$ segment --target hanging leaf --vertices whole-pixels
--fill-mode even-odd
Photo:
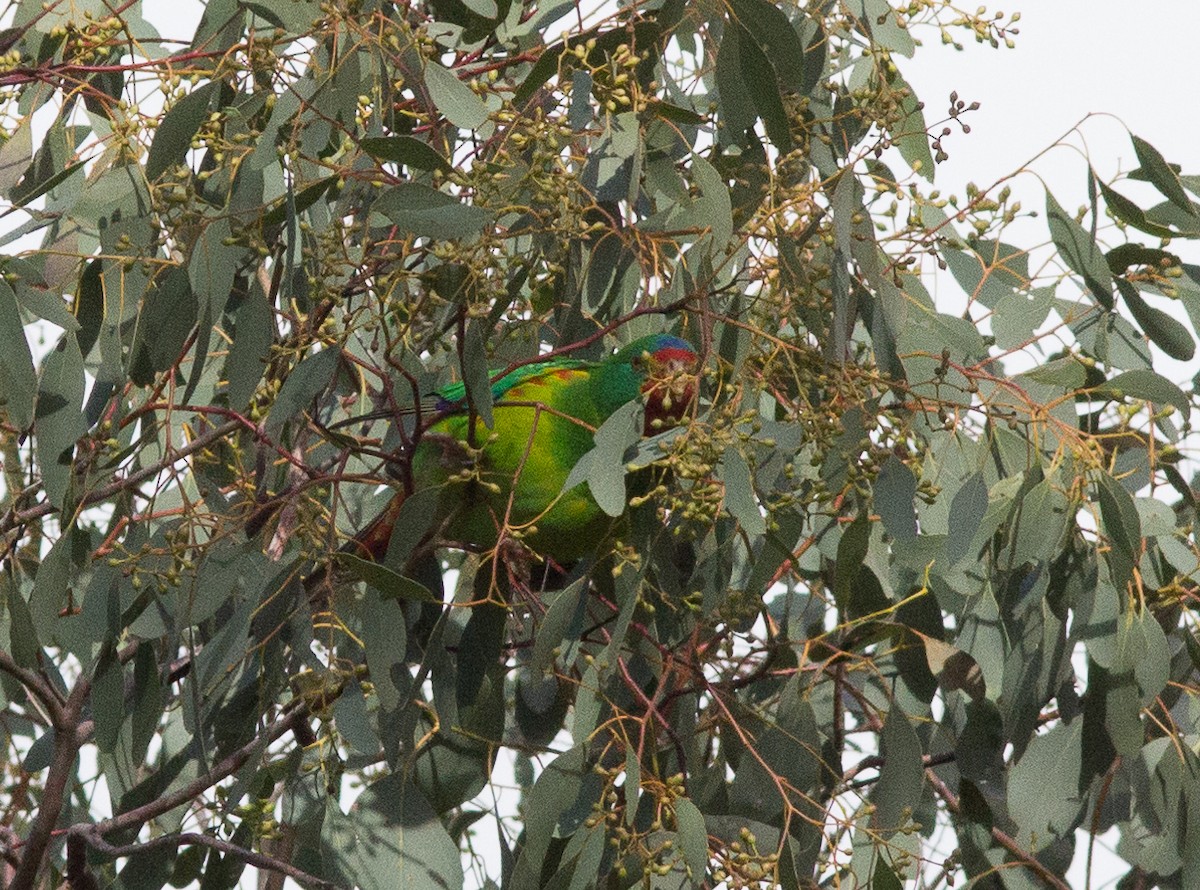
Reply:
[[[44,362],[38,382],[36,410],[34,420],[38,460],[46,490],[52,504],[62,510],[69,492],[75,442],[88,431],[82,411],[84,391],[84,365],[74,333],[65,333]]]
[[[891,456],[884,464],[874,485],[874,503],[886,530],[899,543],[910,541],[917,537],[917,523],[913,505],[917,492],[917,482],[912,470],[895,456]]]
[[[470,130],[477,129],[486,122],[488,115],[487,107],[477,95],[451,71],[434,61],[428,60],[425,66],[425,84],[435,105],[454,126]]]
[[[34,415],[34,396],[37,385],[37,379],[28,343],[26,339],[14,292],[7,282],[0,281],[0,405],[19,429],[25,429],[32,423]]]
[[[430,171],[437,170],[449,172],[454,168],[432,146],[414,137],[402,135],[398,136],[364,138],[360,144],[363,150],[378,160],[394,162],[415,169]]]
[[[336,349],[325,349],[306,357],[291,372],[280,389],[263,428],[269,438],[277,438],[285,427],[307,411],[314,398],[328,387],[339,366],[340,352]]]
[[[184,161],[193,139],[202,124],[208,117],[212,100],[220,85],[216,80],[199,86],[177,101],[170,107],[157,129],[149,151],[145,167],[145,177],[152,183],[171,167]]]
[[[1128,306],[1131,313],[1150,339],[1169,356],[1179,361],[1189,361],[1195,353],[1195,340],[1187,327],[1168,314],[1146,303],[1136,288],[1124,278],[1117,277],[1115,282],[1124,302]]]
[[[1152,145],[1136,136],[1131,135],[1136,154],[1141,165],[1141,170],[1149,181],[1173,204],[1192,216],[1198,216],[1195,206],[1187,196],[1180,182],[1177,172]]]
[[[1073,219],[1063,209],[1047,190],[1046,207],[1051,236],[1062,257],[1071,269],[1082,277],[1086,286],[1101,306],[1108,311],[1113,308],[1112,277],[1102,253],[1090,235]]]

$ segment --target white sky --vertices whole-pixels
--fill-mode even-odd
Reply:
[[[1184,173],[1200,173],[1200,93],[1197,89],[1195,36],[1200,32],[1200,2],[1185,0],[1030,0],[988,8],[1022,12],[1015,50],[966,43],[963,53],[942,45],[935,32],[927,37],[912,60],[897,60],[902,72],[926,104],[927,120],[939,119],[954,89],[965,102],[980,101],[981,109],[965,118],[972,126],[971,134],[955,133],[944,142],[951,157],[938,167],[937,182],[944,192],[961,191],[968,179],[983,186],[1019,168],[1092,114],[1066,142],[1075,148],[1057,147],[1030,168],[1042,177],[1068,212],[1086,201],[1086,153],[1103,179],[1138,166],[1128,134],[1134,133],[1157,147],[1170,162],[1182,164]],[[1028,176],[1014,186],[1026,208],[1045,206],[1037,182]],[[1045,237],[1044,220],[1032,235]],[[1186,245],[1173,245],[1187,254]]]

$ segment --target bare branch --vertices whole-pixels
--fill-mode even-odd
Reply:
[[[57,725],[62,722],[62,697],[41,673],[19,666],[9,652],[0,648],[0,670],[15,678],[41,704],[52,724]]]
[[[84,842],[108,856],[117,857],[133,856],[163,847],[202,846],[236,857],[249,865],[275,872],[291,878],[302,885],[327,890],[340,890],[338,885],[303,871],[282,860],[231,843],[214,836],[194,832],[161,836],[147,841],[118,846],[109,844],[96,829],[95,825],[76,825],[70,831],[68,837],[68,851],[74,846],[81,850]],[[98,886],[89,872],[82,872],[76,876],[69,874],[72,890],[92,890]],[[68,862],[73,859],[69,851]]]

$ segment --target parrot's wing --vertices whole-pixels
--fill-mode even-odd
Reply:
[[[517,385],[534,382],[538,378],[564,371],[572,371],[590,367],[590,363],[579,360],[565,359],[557,359],[549,362],[525,365],[512,371],[493,381],[491,388],[493,401],[498,402]],[[437,392],[436,410],[443,413],[449,413],[466,406],[466,390],[464,382],[460,381],[441,388]],[[490,372],[492,377],[499,372]]]

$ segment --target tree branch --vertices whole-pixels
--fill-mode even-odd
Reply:
[[[18,665],[10,653],[0,649],[0,670],[15,678],[43,707],[52,725],[56,726],[63,720],[63,702],[57,690],[39,673]]]
[[[1071,890],[1070,886],[1027,851],[1012,836],[993,826],[991,833],[993,840],[1011,854],[1015,859],[1041,879],[1046,886],[1059,890]],[[936,775],[932,769],[926,769],[926,778],[946,803],[948,809],[957,816],[960,812],[960,801],[945,782]]]
[[[282,874],[305,886],[328,890],[338,890],[338,885],[303,871],[282,860],[239,846],[213,836],[194,832],[161,836],[147,841],[118,846],[109,844],[97,830],[98,826],[81,824],[72,827],[68,834],[68,861],[84,858],[77,852],[72,856],[73,851],[81,851],[84,842],[106,855],[116,858],[133,856],[162,847],[203,846],[237,858],[250,865]],[[69,874],[72,890],[89,890],[97,886],[90,870]]]
[[[133,472],[87,493],[78,506],[83,508],[103,501],[122,491],[154,477],[176,462],[241,429],[242,425],[236,421],[231,421],[198,436],[182,447],[170,449],[170,454],[150,466]],[[23,511],[10,510],[0,521],[0,535],[13,528],[52,513],[56,508],[47,501]]]
[[[141,806],[89,826],[98,836],[137,825],[162,815],[178,806],[188,803],[219,782],[236,772],[254,755],[276,740],[306,718],[308,712],[300,700],[296,700],[287,713],[246,745],[229,755],[211,770],[178,790]]]
[[[21,853],[21,859],[7,890],[33,890],[55,827],[67,796],[67,786],[74,773],[74,763],[84,739],[79,730],[81,712],[90,695],[91,683],[87,677],[80,677],[65,704],[61,706],[53,723],[54,733],[54,751],[36,815]]]

